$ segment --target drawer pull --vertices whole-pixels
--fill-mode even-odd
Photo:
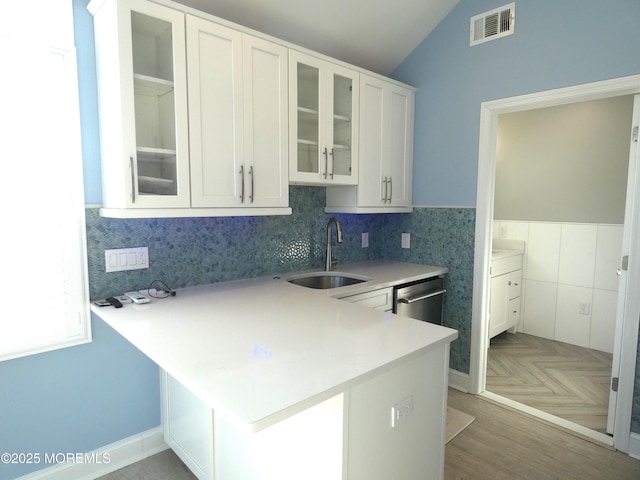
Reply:
[[[398,299],[398,303],[408,304],[434,297],[446,293],[446,289],[440,289],[425,294],[414,297],[408,298],[404,298]]]

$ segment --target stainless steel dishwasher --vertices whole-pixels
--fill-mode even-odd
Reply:
[[[393,298],[393,312],[400,315],[436,324],[442,325],[443,315],[443,304],[445,291],[443,278],[437,277],[401,285],[394,287]]]

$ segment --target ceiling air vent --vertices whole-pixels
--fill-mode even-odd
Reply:
[[[470,46],[472,46],[509,35],[514,34],[515,14],[515,2],[472,17],[470,21]]]

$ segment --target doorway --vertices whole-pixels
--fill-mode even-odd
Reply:
[[[633,96],[629,95],[499,115],[497,143],[493,227],[493,249],[505,246],[507,242],[520,241],[523,249],[516,299],[510,300],[509,325],[516,323],[512,329],[496,328],[495,295],[500,293],[500,279],[495,276],[502,260],[495,258],[492,264],[490,323],[490,345],[487,364],[486,390],[599,432],[606,433],[614,340],[618,278],[616,274],[621,255],[629,154],[629,134],[632,117]]]
[[[489,273],[494,203],[496,145],[498,118],[500,114],[640,93],[640,75],[619,79],[490,102],[482,103],[479,154],[478,199],[476,218],[476,234],[471,364],[469,391],[491,397],[485,390],[485,368],[487,360],[488,334],[487,328],[489,288],[488,281]],[[624,316],[616,326],[617,353],[613,355],[614,370],[619,369],[618,392],[613,394],[611,404],[615,406],[612,415],[615,424],[613,441],[605,435],[597,435],[589,429],[581,429],[572,423],[564,426],[604,443],[613,444],[619,450],[628,451],[638,332],[638,313],[640,309],[640,301],[627,293],[640,284],[638,270],[630,269],[622,273],[620,311],[624,311]],[[635,246],[640,230],[639,198],[640,194],[635,187],[638,173],[634,166],[629,170],[631,191],[627,199],[628,215],[625,219],[625,237],[623,241],[623,252],[628,252],[631,245]],[[542,414],[538,411],[529,411],[554,423],[562,424],[555,416]],[[527,407],[523,405],[511,405],[517,408],[527,411]],[[500,397],[494,399],[500,401],[505,400]]]

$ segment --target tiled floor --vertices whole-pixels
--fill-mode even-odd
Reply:
[[[486,389],[491,392],[597,431],[602,433],[606,431],[612,360],[611,354],[521,333],[512,334],[506,332],[491,339],[491,347],[488,352]]]

